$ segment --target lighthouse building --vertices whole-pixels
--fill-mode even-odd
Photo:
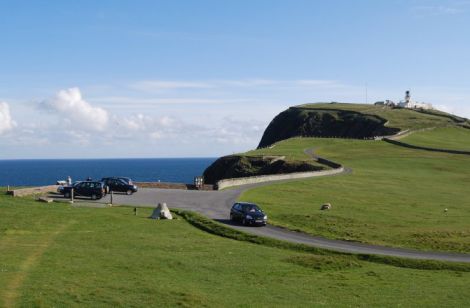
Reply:
[[[410,91],[406,91],[405,97],[406,98],[398,103],[398,107],[413,109],[433,109],[433,106],[430,104],[426,103],[422,103],[414,101],[411,98]]]

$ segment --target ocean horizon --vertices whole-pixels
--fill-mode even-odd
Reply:
[[[0,159],[0,186],[26,186],[49,185],[55,184],[59,180],[65,180],[69,175],[73,181],[83,180],[90,177],[96,181],[104,177],[119,176],[129,177],[133,180],[139,182],[163,182],[192,183],[195,176],[201,176],[203,172],[216,158],[196,158],[88,158],[84,159],[76,158],[44,159]]]

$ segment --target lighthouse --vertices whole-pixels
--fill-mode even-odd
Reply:
[[[408,89],[405,93],[405,101],[408,106],[407,105],[408,109],[410,106],[409,106],[411,102],[411,97],[410,92]]]
[[[405,93],[405,98],[404,100],[399,102],[398,105],[398,107],[413,109],[433,109],[432,105],[430,104],[425,103],[421,103],[414,101],[411,99],[411,95],[409,90],[408,89]]]

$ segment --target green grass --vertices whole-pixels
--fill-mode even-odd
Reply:
[[[61,204],[44,204],[25,199],[0,196],[0,248],[0,306],[173,306],[281,306],[298,307],[326,305],[331,306],[465,306],[468,302],[468,286],[470,282],[470,272],[407,269],[351,259],[347,256],[325,255],[269,247],[220,237],[196,229],[183,219],[168,221],[154,221],[146,218],[151,210],[140,210],[137,217],[130,208],[76,208]]]
[[[441,127],[451,125],[455,125],[456,121],[452,119],[451,115],[437,111],[431,111],[433,114],[424,113],[408,109],[402,109],[400,108],[394,109],[386,107],[367,104],[329,103],[319,103],[315,104],[308,104],[297,106],[302,108],[309,109],[323,110],[336,109],[359,112],[364,114],[380,116],[389,122],[385,125],[389,127],[399,128],[402,130],[412,129],[413,130],[431,127]]]
[[[314,247],[302,244],[292,243],[239,231],[205,217],[195,212],[173,209],[172,211],[176,213],[198,228],[207,232],[224,237],[240,241],[244,241],[266,246],[303,252],[308,252],[315,255],[310,257],[316,260],[327,260],[325,267],[343,266],[343,264],[355,264],[357,260],[363,260],[400,267],[427,270],[449,270],[470,272],[470,263],[447,262],[428,260],[422,260],[385,256],[361,254],[352,254],[333,251]]]
[[[455,150],[461,150],[470,151],[470,129],[463,128],[459,127],[446,127],[444,128],[436,128],[436,129],[419,132],[414,133],[401,139],[400,141],[410,144],[420,146],[434,148],[446,149]]]
[[[259,203],[268,214],[271,223],[292,229],[336,239],[340,239],[392,246],[445,251],[470,252],[470,196],[468,187],[470,186],[470,156],[456,155],[403,148],[379,141],[364,141],[336,139],[294,138],[277,143],[274,148],[249,152],[250,155],[287,155],[294,158],[304,156],[303,149],[315,146],[319,155],[354,169],[352,174],[302,180],[285,183],[280,183],[253,189],[246,192],[240,197],[241,200]],[[329,201],[333,207],[331,211],[319,211],[321,204]]]

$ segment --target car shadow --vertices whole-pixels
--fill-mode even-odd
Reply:
[[[244,225],[240,222],[236,221],[233,221],[229,219],[213,219],[216,221],[220,223],[222,223],[226,225],[232,226],[243,227],[261,227],[264,225],[254,225],[256,224],[250,225]]]
[[[232,226],[245,226],[239,222],[233,221],[229,219],[215,219],[216,222],[217,220],[217,222]]]
[[[70,197],[66,197],[60,193],[52,192],[48,194],[47,197],[54,200],[63,201],[69,201],[70,199]],[[104,200],[108,197],[106,196],[100,199],[94,200],[93,201],[90,197],[82,196],[74,196],[74,201],[89,201],[93,202],[106,201]]]

